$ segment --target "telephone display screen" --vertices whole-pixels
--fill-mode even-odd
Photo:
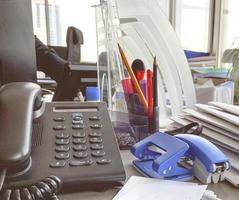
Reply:
[[[98,112],[98,108],[96,107],[71,107],[57,106],[58,107],[53,107],[53,112],[66,112],[64,113],[71,112]]]

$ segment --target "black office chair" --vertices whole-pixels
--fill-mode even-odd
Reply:
[[[67,30],[66,40],[67,46],[67,60],[73,64],[79,64],[81,61],[81,46],[84,42],[83,35],[82,31],[76,28],[77,27],[69,26]]]

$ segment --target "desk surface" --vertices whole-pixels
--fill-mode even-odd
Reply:
[[[69,194],[60,195],[60,200],[111,200],[117,193],[120,189],[114,188],[108,190],[104,192],[85,192]],[[215,184],[210,184],[207,188],[213,191],[217,194],[218,198],[220,198],[223,200],[238,200],[239,198],[239,188],[235,188],[228,183],[224,182],[223,183]],[[130,153],[129,151],[121,151],[121,154],[124,165],[126,172],[127,178],[128,178],[133,175],[137,176],[141,176],[134,168],[131,163],[134,158]]]

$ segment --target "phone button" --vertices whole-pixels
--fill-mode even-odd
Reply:
[[[92,144],[90,148],[93,150],[102,150],[104,147],[104,145],[102,144]]]
[[[98,159],[97,162],[99,164],[107,164],[111,163],[111,159],[107,158],[100,158],[102,159]]]
[[[55,151],[58,152],[68,152],[70,149],[70,147],[68,146],[63,145],[65,146],[56,146]]]
[[[77,138],[73,139],[72,143],[73,141],[73,144],[85,144],[86,143],[86,139],[84,138]]]
[[[104,153],[106,152],[99,150],[95,151],[92,151],[91,155],[94,157],[102,157],[106,154]]]
[[[102,125],[100,124],[94,124],[90,126],[92,129],[97,129],[102,128]]]
[[[82,124],[84,123],[83,120],[72,120],[72,123],[73,125]]]
[[[57,133],[56,136],[57,139],[65,139],[69,138],[70,135],[68,133],[60,132],[62,133]]]
[[[84,151],[79,151],[81,152],[75,152],[73,156],[76,158],[86,158],[88,155],[88,153]]]
[[[97,121],[101,119],[101,117],[99,116],[93,116],[88,118],[90,119],[88,120]]]
[[[69,153],[58,153],[60,154],[56,154],[55,157],[56,159],[63,160],[67,159],[71,156],[70,155]]]
[[[96,137],[92,138],[90,138],[90,143],[101,143],[102,142],[102,138]]]
[[[76,124],[78,125],[72,125],[72,129],[83,129],[84,127],[84,125],[80,124]]]
[[[53,129],[56,130],[65,130],[67,128],[63,125],[56,125],[58,126],[54,126]]]
[[[58,139],[54,142],[58,145],[66,145],[70,143],[69,139]]]
[[[64,161],[55,161],[51,163],[50,166],[52,168],[61,168],[65,166],[66,164],[66,162]]]
[[[74,147],[73,145],[73,150],[76,151],[83,151],[87,150],[87,145],[75,145]]]
[[[77,132],[72,134],[73,138],[84,138],[86,136],[85,132]]]
[[[54,121],[58,122],[62,122],[66,120],[66,118],[64,117],[58,117],[54,118]]]
[[[80,161],[76,160],[70,161],[69,165],[72,166],[88,166],[93,164],[95,162],[93,160],[89,159],[90,160]]]
[[[72,118],[79,117],[81,117],[82,119],[83,115],[82,113],[72,113]]]
[[[89,135],[91,137],[98,137],[102,136],[102,133],[100,132],[90,132]]]

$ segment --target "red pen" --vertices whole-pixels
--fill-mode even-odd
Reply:
[[[153,73],[149,68],[147,71],[147,89],[148,105],[148,124],[149,132],[152,133],[153,125]]]

